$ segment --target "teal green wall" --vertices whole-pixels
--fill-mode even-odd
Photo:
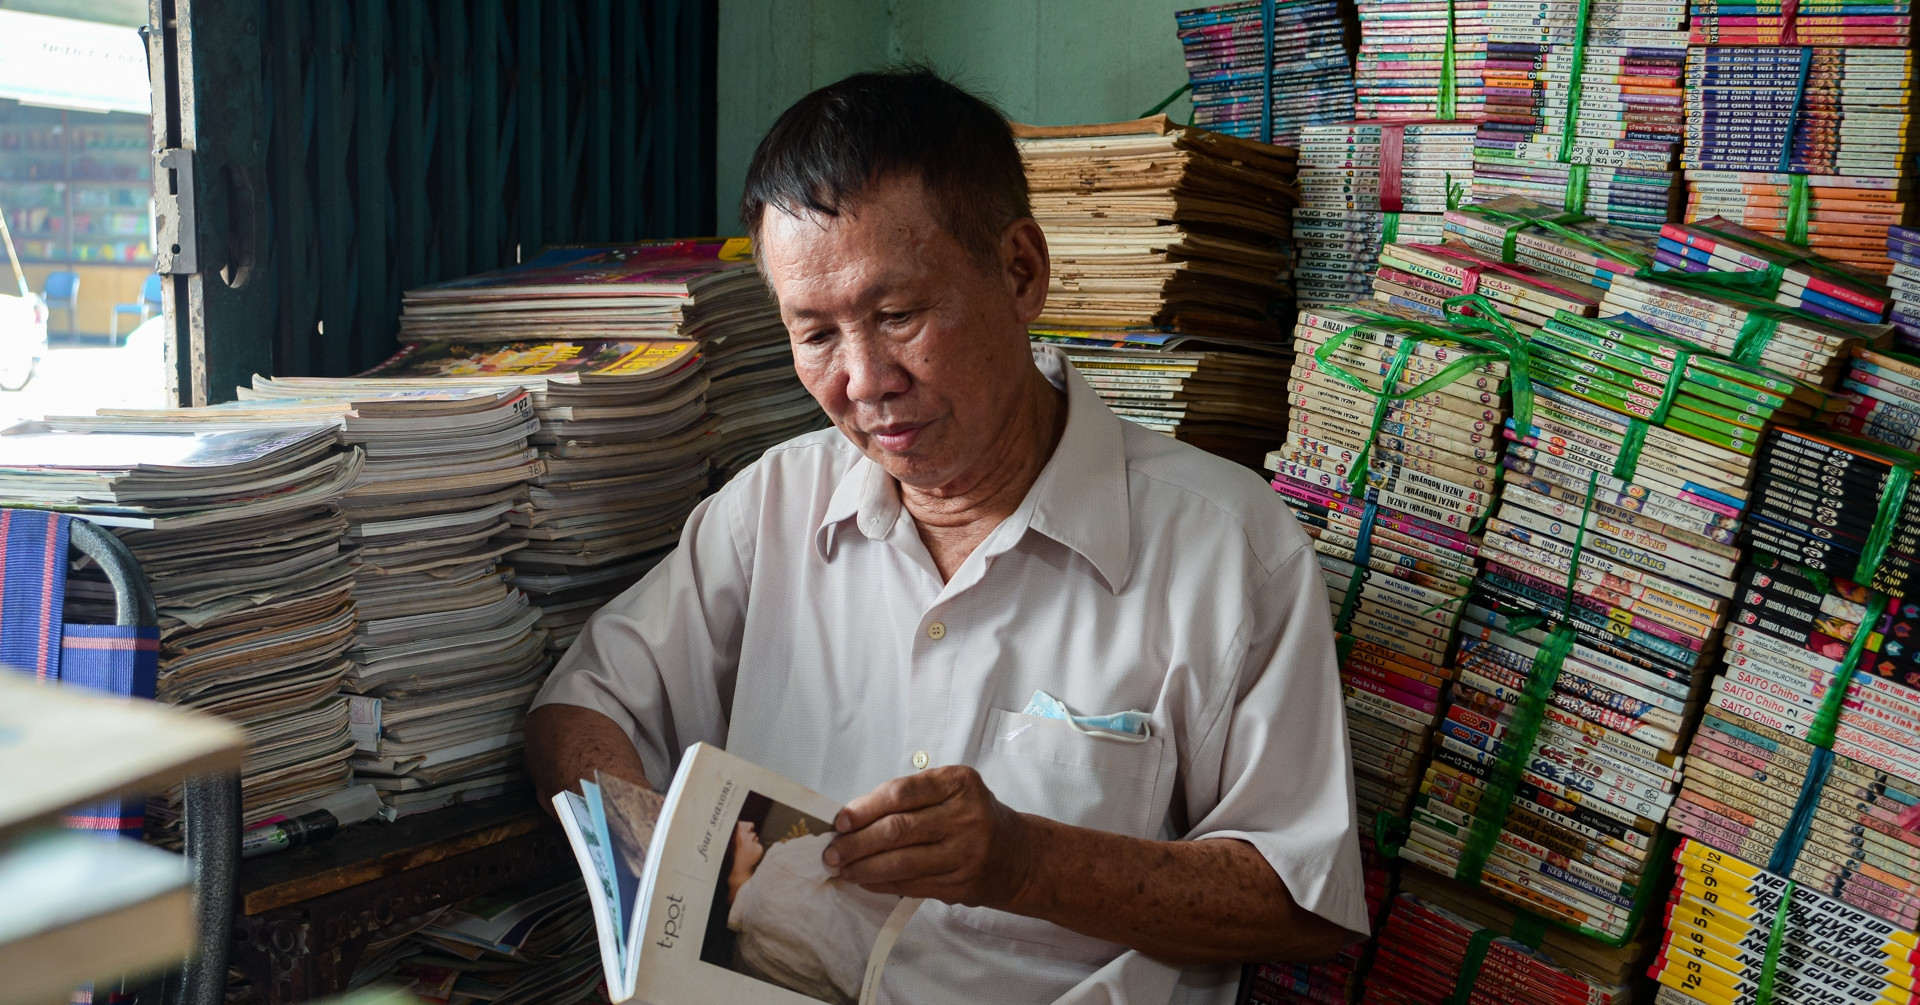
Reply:
[[[722,232],[737,230],[737,206],[747,164],[762,132],[782,110],[803,94],[854,72],[896,61],[922,61],[996,103],[1015,120],[1046,125],[1110,121],[1136,117],[1186,81],[1173,16],[1176,10],[1203,5],[1203,0],[720,0],[716,218]],[[1184,99],[1170,110],[1184,121],[1189,109]]]

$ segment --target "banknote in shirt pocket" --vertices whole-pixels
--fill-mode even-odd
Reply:
[[[1175,770],[1174,750],[1166,737],[1157,734],[1135,742],[1086,734],[1065,721],[996,709],[973,763],[988,787],[1008,807],[1074,825],[1140,838],[1160,838]],[[957,921],[979,932],[1027,944],[1049,946],[1051,956],[1097,963],[1113,956],[1121,947],[1071,932],[1051,923],[990,909],[949,905],[948,910]]]

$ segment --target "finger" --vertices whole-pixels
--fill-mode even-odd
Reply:
[[[936,804],[948,798],[958,790],[956,774],[965,768],[944,767],[896,778],[882,784],[869,793],[853,800],[835,816],[835,828],[842,833],[858,830],[887,815],[912,811]]]
[[[936,807],[911,812],[890,814],[860,829],[836,836],[823,851],[823,862],[830,868],[839,868],[869,856],[891,850],[937,843],[948,836],[951,828],[943,824],[942,815]]]
[[[944,843],[890,849],[866,857],[841,868],[840,878],[875,892],[892,892],[923,897],[930,890],[944,890],[955,887],[961,878],[959,855]]]

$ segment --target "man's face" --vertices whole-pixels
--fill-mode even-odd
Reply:
[[[923,186],[916,177],[883,178],[837,216],[795,215],[769,206],[761,222],[757,248],[792,340],[799,377],[841,431],[861,450],[904,484],[932,492],[977,477],[1034,373],[1025,329],[1045,301],[1047,281],[1045,242],[1030,219],[1009,226],[996,263],[985,263],[940,226]]]

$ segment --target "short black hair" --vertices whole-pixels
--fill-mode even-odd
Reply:
[[[809,210],[833,217],[882,177],[917,175],[934,201],[934,216],[970,253],[992,261],[1007,224],[1032,215],[1027,180],[1008,120],[990,104],[922,66],[913,65],[857,74],[809,93],[781,114],[760,142],[748,170],[741,206],[741,221],[756,238],[768,207],[791,212]]]

